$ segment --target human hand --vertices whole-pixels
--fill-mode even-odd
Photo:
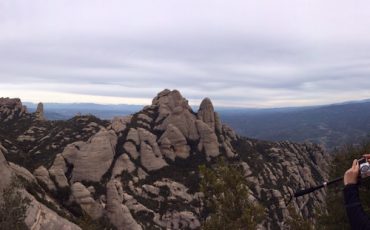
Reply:
[[[353,184],[357,184],[358,180],[359,172],[359,165],[358,160],[355,159],[353,162],[352,167],[345,172],[344,177],[344,185]],[[370,159],[370,154],[369,157]]]

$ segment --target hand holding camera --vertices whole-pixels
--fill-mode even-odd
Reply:
[[[370,159],[370,154],[365,154],[362,159],[356,160],[356,158],[353,162],[352,167],[345,172],[344,177],[344,185],[351,184],[357,184],[357,183],[360,177],[362,179],[370,176],[370,163],[368,162]]]

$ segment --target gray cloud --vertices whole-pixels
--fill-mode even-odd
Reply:
[[[22,92],[22,100],[32,100],[31,94],[49,92],[75,95],[76,100],[86,100],[82,95],[100,96],[100,101],[110,103],[109,98],[129,98],[151,98],[163,88],[177,88],[190,100],[197,102],[204,97],[211,97],[217,105],[254,106],[262,107],[322,104],[370,97],[370,32],[367,28],[370,19],[367,15],[370,5],[365,1],[304,1],[294,2],[286,0],[234,1],[230,2],[214,0],[196,1],[179,1],[159,0],[154,2],[142,1],[110,1],[86,0],[74,1],[60,0],[47,2],[39,0],[30,1],[22,0],[5,0],[0,2],[0,93]],[[43,99],[40,95],[40,100],[53,100],[49,97]]]

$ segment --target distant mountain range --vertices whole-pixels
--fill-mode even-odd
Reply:
[[[45,117],[50,120],[66,120],[71,118],[78,114],[90,114],[100,118],[100,119],[104,119],[111,120],[113,117],[118,116],[128,115],[136,112],[144,107],[143,105],[129,105],[125,104],[113,105],[108,105],[89,103],[44,103]],[[24,105],[26,105],[30,112],[34,112],[37,108],[37,104],[29,102],[25,102]]]
[[[224,110],[220,112],[222,120],[233,128],[240,134],[253,138],[276,141],[282,141],[286,140],[298,142],[311,142],[321,144],[330,150],[345,144],[358,144],[369,137],[370,123],[370,100],[347,102],[338,104],[308,107],[283,108],[273,109],[246,109]]]

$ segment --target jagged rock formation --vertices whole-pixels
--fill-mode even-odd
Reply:
[[[8,122],[14,119],[20,118],[25,115],[25,114],[27,111],[26,107],[22,105],[21,100],[17,98],[16,99],[4,98],[0,98],[0,121],[6,123],[4,122]]]
[[[34,114],[11,112],[23,107],[18,102],[8,105],[6,115],[1,114],[1,118],[14,127],[15,133],[5,138],[7,131],[0,128],[0,140],[4,145],[0,150],[7,149],[6,158],[16,164],[0,168],[0,175],[9,173],[8,168],[16,174],[44,188],[45,196],[54,201],[61,210],[69,214],[71,220],[85,213],[93,219],[107,218],[117,229],[199,229],[204,213],[202,195],[198,190],[199,176],[197,167],[201,164],[213,164],[218,157],[223,157],[243,166],[246,172],[246,177],[250,183],[251,199],[265,206],[268,215],[261,228],[272,229],[283,229],[285,222],[290,215],[283,202],[293,190],[314,185],[328,177],[327,167],[328,157],[317,145],[282,142],[266,142],[240,137],[231,129],[222,124],[218,115],[214,110],[211,100],[207,98],[202,101],[198,112],[194,112],[178,90],[164,90],[154,98],[152,104],[132,116],[114,118],[112,122],[102,121],[92,117],[79,116],[64,122],[42,121]],[[323,204],[326,191],[322,191],[293,201],[294,208],[306,218],[313,218],[314,208]],[[0,163],[8,165],[5,159],[0,156]],[[0,181],[0,186],[6,186],[5,181]],[[33,175],[26,170],[33,171]]]
[[[43,103],[39,102],[41,103],[38,103],[37,108],[35,113],[36,117],[36,119],[41,121],[45,120],[44,112],[44,108]]]
[[[19,191],[25,197],[29,198],[31,202],[30,203],[27,209],[25,223],[29,229],[61,229],[78,230],[82,230],[78,226],[67,220],[61,217],[55,212],[51,210],[37,200],[34,196],[27,192],[24,188],[20,188]],[[30,172],[25,169],[18,166],[13,165],[9,165],[3,154],[4,147],[0,151],[0,174],[1,178],[0,183],[0,200],[3,199],[3,189],[10,186],[12,178],[17,174],[21,177],[27,180],[31,178],[31,181],[35,180]],[[14,167],[16,170],[15,172]]]

